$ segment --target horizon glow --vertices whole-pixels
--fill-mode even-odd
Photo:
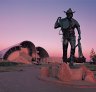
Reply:
[[[57,18],[57,17],[61,16],[62,17],[66,17],[65,13],[62,11],[65,11],[70,8],[72,8],[73,11],[76,11],[76,13],[74,13],[74,19],[76,19],[79,23],[81,27],[81,38],[82,36],[81,42],[83,53],[87,60],[90,60],[89,56],[91,50],[93,47],[96,53],[96,42],[95,44],[96,34],[96,11],[96,0],[74,0],[0,0],[0,39],[0,50],[4,49],[11,46],[21,42],[25,40],[28,40],[34,43],[36,47],[39,46],[40,46],[47,50],[50,56],[62,57],[62,36],[58,36],[60,35],[58,34],[60,29],[54,29],[54,24]],[[68,55],[69,56],[70,54],[70,48],[69,46]],[[76,48],[76,56],[78,56],[78,51]],[[76,35],[78,38],[77,32],[76,30]]]

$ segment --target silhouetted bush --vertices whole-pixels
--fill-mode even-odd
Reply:
[[[0,62],[0,66],[15,66],[19,64],[15,62]]]
[[[90,57],[91,61],[90,64],[96,64],[96,54],[93,48],[92,49],[90,53]]]

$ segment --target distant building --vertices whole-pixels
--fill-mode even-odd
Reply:
[[[36,47],[36,49],[38,53],[37,53],[39,56],[41,61],[45,62],[45,60],[46,62],[49,57],[49,54],[48,53],[44,48],[40,47]]]
[[[24,41],[22,42],[17,44],[13,46],[12,46],[0,51],[0,59],[5,60],[7,60],[13,62],[17,62],[28,63],[32,63],[32,60],[35,60],[36,61],[38,57],[39,59],[49,57],[48,53],[47,52],[44,48],[40,47],[35,47],[35,45],[30,41]],[[38,52],[40,53],[37,53]]]

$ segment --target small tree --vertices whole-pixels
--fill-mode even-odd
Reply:
[[[92,61],[93,59],[93,62],[96,62],[96,55],[94,50],[93,47],[90,53],[90,57]]]
[[[94,57],[95,53],[94,49],[92,47],[92,49],[90,53],[90,58],[92,59]]]

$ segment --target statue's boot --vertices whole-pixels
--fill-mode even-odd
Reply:
[[[72,66],[73,66],[74,62],[74,57],[75,49],[71,49],[70,61],[69,65]]]
[[[63,45],[63,62],[67,63],[67,47],[69,47],[65,45],[64,47]]]
[[[74,56],[70,56],[70,59],[69,66],[73,66],[74,64]]]
[[[68,53],[64,52],[63,57],[63,62],[67,63],[67,54]]]

